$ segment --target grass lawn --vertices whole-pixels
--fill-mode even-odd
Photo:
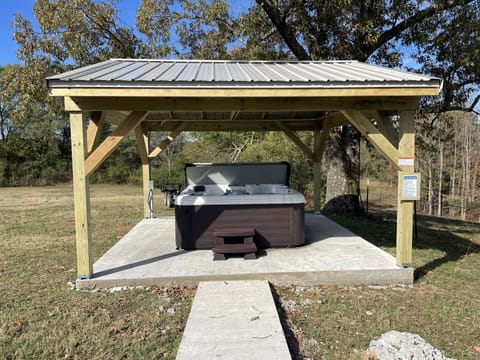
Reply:
[[[195,289],[190,287],[141,289],[117,292],[100,291],[94,292],[71,291],[67,283],[76,278],[74,237],[73,198],[71,185],[39,188],[0,188],[0,358],[11,359],[33,358],[100,359],[108,358],[159,359],[174,359],[188,314]],[[328,359],[360,359],[371,340],[392,329],[417,333],[450,356],[460,359],[480,359],[480,224],[420,216],[418,223],[418,237],[414,242],[414,265],[417,270],[414,288],[395,288],[387,289],[289,286],[272,288],[278,299],[290,344],[297,358]],[[141,187],[96,185],[92,187],[93,249],[95,259],[102,254],[134,225],[142,216]],[[336,221],[389,252],[394,253],[395,226],[394,213],[374,212],[367,218],[331,217]],[[168,210],[161,210],[161,196],[157,196],[156,214],[167,214]]]

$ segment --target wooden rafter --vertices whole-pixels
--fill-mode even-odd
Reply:
[[[392,144],[370,121],[370,120],[361,113],[357,111],[341,111],[342,114],[359,130],[361,134],[371,142],[392,164],[398,170],[402,169],[398,166],[399,152]]]
[[[138,112],[133,112],[129,114],[125,120],[121,122],[113,132],[89,155],[85,161],[85,168],[86,176],[91,175],[103,162],[120,144],[123,139],[144,119],[147,114],[146,110]]]
[[[166,149],[169,144],[184,130],[186,126],[186,122],[182,122],[163,140],[161,144],[160,144],[148,155],[149,161],[151,161],[158,157],[162,151]]]
[[[303,142],[296,134],[283,123],[281,122],[275,122],[279,129],[281,129],[290,139],[290,140],[296,144],[309,159],[314,160],[314,154],[310,148],[306,145]]]

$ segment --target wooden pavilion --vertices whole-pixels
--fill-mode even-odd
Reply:
[[[320,209],[320,193],[319,186],[322,154],[331,128],[351,124],[389,160],[401,176],[413,173],[415,152],[414,120],[421,96],[438,96],[442,83],[440,79],[352,61],[304,62],[264,61],[211,61],[114,59],[47,78],[47,85],[51,96],[63,97],[66,111],[70,113],[78,279],[87,279],[93,276],[93,269],[89,182],[89,177],[118,146],[127,135],[134,131],[142,163],[145,216],[149,214],[148,199],[150,175],[150,163],[183,131],[248,131],[275,130],[284,132],[313,162],[315,211]],[[413,200],[399,195],[397,208],[396,261],[399,266],[410,267],[412,257]],[[310,149],[294,132],[300,130],[313,131],[315,145]],[[157,146],[150,148],[150,134],[156,131],[169,132],[168,136]],[[99,143],[102,125],[106,123],[117,124],[116,128],[103,142]],[[392,117],[398,120],[398,130],[392,124]]]

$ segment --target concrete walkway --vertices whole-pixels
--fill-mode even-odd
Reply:
[[[202,281],[245,280],[267,280],[276,285],[294,284],[305,285],[329,284],[334,285],[372,285],[413,284],[413,268],[404,269],[397,266],[394,257],[321,215],[305,214],[305,232],[307,244],[296,248],[277,248],[269,249],[256,260],[245,260],[241,257],[230,258],[225,261],[213,261],[213,252],[209,250],[184,251],[175,249],[175,219],[171,217],[142,220],[94,264],[94,277],[86,280],[77,280],[77,287],[84,288],[137,285],[148,286],[162,286],[176,284],[190,284],[195,285]]]
[[[276,308],[268,282],[258,281],[238,281],[200,282],[193,303],[176,359],[181,360],[240,359],[251,360],[264,360],[269,359],[284,360],[291,359],[288,347]]]

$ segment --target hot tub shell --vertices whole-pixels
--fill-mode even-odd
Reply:
[[[254,240],[258,248],[283,247],[292,247],[304,244],[304,196],[289,187],[290,168],[288,162],[276,163],[222,164],[190,164],[185,167],[186,188],[176,199],[175,207],[176,229],[176,247],[188,250],[214,248],[214,231],[243,228],[253,228],[255,232]]]

